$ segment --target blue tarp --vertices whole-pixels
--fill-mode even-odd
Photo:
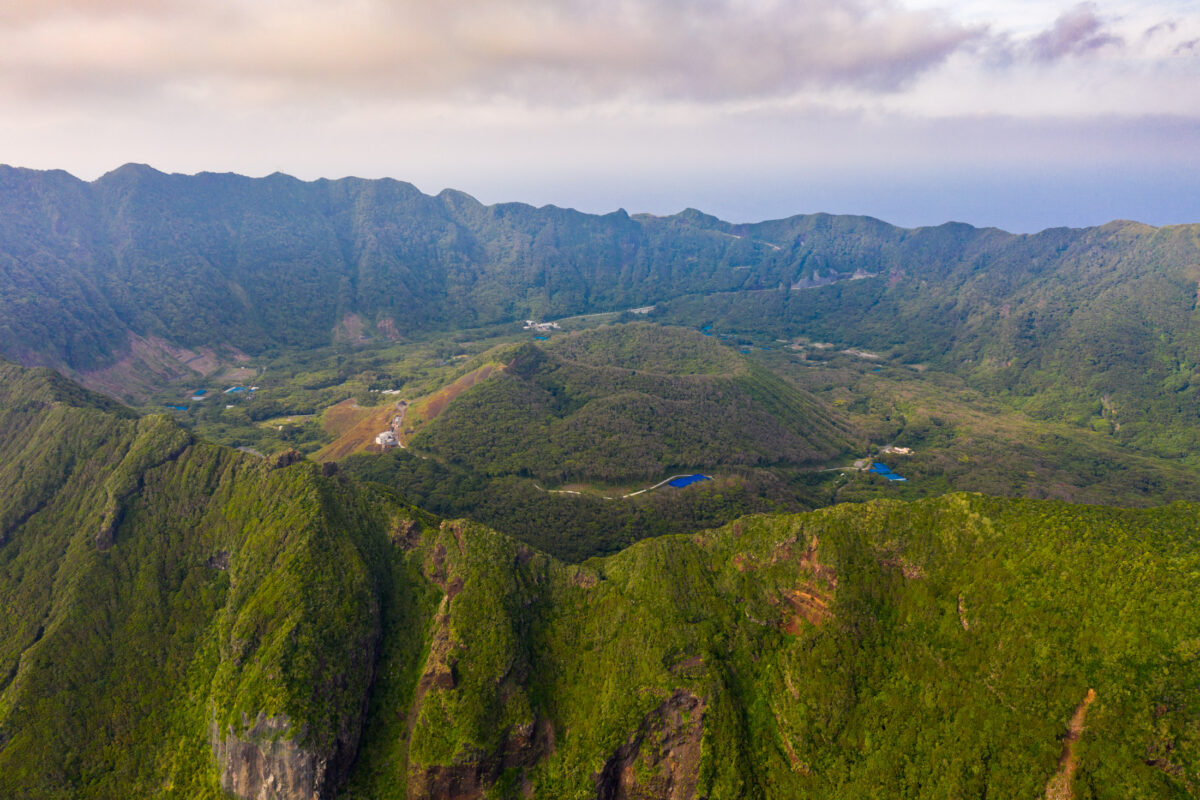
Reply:
[[[192,394],[195,396],[201,396],[205,394],[206,394],[206,389],[198,389]]]
[[[165,407],[176,410],[181,411],[186,411],[188,407],[170,404],[165,404]]]
[[[701,474],[696,474],[677,478],[670,481],[668,485],[677,488],[682,488],[695,483],[711,479],[709,477]]]
[[[547,341],[549,337],[541,336],[534,336],[533,338],[536,340],[543,341]]]
[[[869,471],[880,475],[891,481],[906,481],[907,479],[897,474],[884,464],[878,462],[874,462]]]

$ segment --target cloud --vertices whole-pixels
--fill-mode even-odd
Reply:
[[[717,101],[783,97],[804,89],[844,88],[878,94],[897,91],[983,35],[983,29],[957,23],[943,11],[907,9],[889,0],[474,0],[470,2],[358,0],[335,4],[304,0],[215,0],[198,4],[86,0],[14,1],[0,15],[7,23],[0,32],[0,85],[13,92],[56,97],[209,91],[233,98],[311,98],[313,93],[363,95],[379,98],[512,97],[535,103],[570,104],[617,98]]]
[[[1082,3],[1058,16],[1051,28],[1033,38],[1028,44],[1028,52],[1034,61],[1044,63],[1054,62],[1070,56],[1082,56],[1108,46],[1122,46],[1125,40],[1108,30],[1106,22],[1098,15],[1095,3]]]
[[[1178,29],[1179,25],[1177,21],[1173,20],[1166,20],[1157,23],[1147,28],[1143,34],[1143,38],[1148,39],[1161,35],[1173,33]]]

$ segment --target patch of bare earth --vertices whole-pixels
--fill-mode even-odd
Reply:
[[[1074,746],[1083,733],[1088,707],[1095,701],[1096,695],[1095,689],[1089,689],[1085,697],[1076,709],[1069,723],[1063,746],[1063,751],[1060,757],[1058,771],[1048,784],[1045,793],[1045,800],[1070,800],[1074,797],[1073,784],[1078,764]]]
[[[799,558],[800,574],[807,578],[802,585],[785,592],[783,600],[790,612],[783,623],[782,630],[790,635],[797,635],[803,630],[804,624],[819,626],[833,617],[831,605],[837,584],[837,577],[834,569],[819,562],[817,555],[819,540],[815,534],[812,540]]]
[[[89,388],[128,402],[142,403],[152,394],[173,381],[188,377],[207,377],[223,366],[220,357],[210,348],[188,349],[174,346],[159,337],[143,337],[131,334],[127,342],[127,351],[114,363],[104,368],[82,372],[72,375]]]
[[[256,369],[249,367],[229,367],[221,373],[218,377],[221,381],[232,383],[240,383],[249,381],[256,377],[258,373]]]
[[[362,319],[356,314],[348,314],[333,328],[333,338],[335,342],[347,342],[354,343],[365,341],[367,337],[363,334],[364,326]]]
[[[327,445],[315,454],[314,459],[320,462],[336,461],[374,446],[376,435],[391,428],[392,421],[399,413],[399,405],[390,403],[375,407],[359,407],[355,399],[350,398],[326,409],[322,416],[322,424],[325,430],[336,437],[334,441]]]
[[[385,317],[376,324],[377,331],[387,339],[393,341],[399,340],[401,336],[393,318],[389,317]]]
[[[502,364],[488,364],[460,377],[448,385],[412,404],[409,415],[412,427],[434,419],[460,394],[485,380],[497,371],[505,369]]]

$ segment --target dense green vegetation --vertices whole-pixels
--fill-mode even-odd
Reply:
[[[1190,225],[1156,229],[1132,223],[1018,236],[956,224],[907,231],[869,218],[810,215],[749,225],[732,225],[691,210],[669,217],[588,214],[510,204],[487,207],[451,190],[432,198],[396,181],[299,181],[280,174],[257,180],[233,175],[167,175],[131,164],[88,184],[59,173],[0,168],[0,353],[21,362],[61,366],[115,395],[130,396],[189,372],[182,362],[206,348],[222,359],[309,349],[340,341],[392,340],[483,325],[656,304],[660,320],[782,337],[802,336],[873,349],[950,371],[1036,417],[1093,427],[1154,455],[1177,458],[1195,452],[1200,402],[1200,331],[1196,301],[1200,270],[1200,229]],[[117,363],[117,373],[94,372]]]
[[[452,464],[415,445],[401,453],[355,456],[343,466],[351,475],[391,486],[410,502],[446,517],[470,517],[568,561],[611,552],[642,538],[718,526],[751,512],[804,510],[837,502],[886,497],[915,499],[958,490],[1140,507],[1200,496],[1200,474],[1184,460],[1156,457],[1132,449],[1110,434],[1077,425],[1037,419],[943,371],[911,369],[896,357],[865,358],[801,338],[782,343],[746,334],[705,336],[644,325],[611,326],[603,318],[563,322],[564,330],[535,345],[553,365],[566,361],[573,389],[583,397],[607,391],[605,362],[620,375],[636,370],[650,383],[659,375],[697,384],[768,371],[803,391],[801,404],[771,405],[773,397],[797,398],[792,388],[772,381],[751,402],[788,420],[831,416],[855,446],[832,465],[848,468],[855,459],[874,455],[910,479],[900,485],[850,469],[830,473],[812,465],[741,468],[730,464],[693,467],[718,477],[716,482],[682,491],[662,490],[618,503],[600,498],[643,488],[675,472],[669,465],[653,477],[609,485],[594,478],[568,488],[583,495],[555,494],[554,452],[540,439],[527,447],[540,455],[539,478],[502,473],[485,448],[471,453],[465,464]],[[147,410],[155,411],[163,401],[190,405],[188,411],[168,413],[199,435],[267,453],[291,446],[311,454],[335,438],[323,409],[348,398],[369,407],[392,402],[389,397],[437,397],[460,377],[498,359],[512,359],[515,344],[531,342],[532,334],[485,329],[417,342],[337,346],[258,359],[260,391],[191,402],[192,383],[163,394]],[[460,414],[463,429],[451,441],[482,443],[497,415],[510,413],[503,404],[475,402],[478,414]],[[699,420],[727,438],[741,423],[723,412]],[[549,411],[528,423],[531,441],[556,419]],[[879,453],[888,444],[913,448],[910,456]],[[596,464],[613,463],[601,440]],[[687,432],[690,439],[717,438],[701,430]],[[627,417],[612,422],[629,427],[638,421]],[[400,389],[401,395],[384,396],[378,389]],[[209,381],[210,393],[227,384]]]
[[[972,387],[959,377],[930,370],[919,372],[888,359],[868,359],[818,348],[785,348],[756,356],[781,376],[803,388],[839,411],[870,443],[869,455],[895,468],[910,480],[897,485],[849,470],[833,496],[838,502],[886,496],[913,499],[964,490],[992,494],[1130,506],[1148,506],[1200,496],[1200,472],[1186,460],[1154,457],[1127,446],[1104,432],[1034,418]],[[884,452],[888,445],[911,449],[909,455]]]
[[[397,449],[385,454],[357,454],[340,463],[343,471],[359,480],[378,483],[396,490],[405,501],[448,518],[468,517],[562,559],[574,563],[595,555],[609,554],[644,538],[718,527],[747,513],[801,511],[831,503],[834,478],[830,473],[781,474],[777,471],[730,469],[711,480],[680,490],[667,487],[632,498],[615,500],[593,493],[570,494],[545,490],[532,480],[512,476],[490,477]]]
[[[338,483],[320,478],[313,463],[278,469],[260,459],[192,440],[163,417],[136,418],[48,373],[0,365],[0,521],[0,748],[0,794],[9,797],[215,796],[219,784],[210,742],[247,734],[260,714],[283,722],[277,733],[343,770],[356,751],[362,699],[370,685],[380,622],[376,588],[380,541],[362,535],[379,527],[379,513]]]
[[[607,327],[562,338],[551,346],[524,344],[502,358],[507,368],[457,397],[441,414],[415,432],[411,445],[481,474],[534,476],[547,481],[594,480],[612,482],[664,477],[671,471],[733,465],[811,464],[826,461],[849,449],[847,430],[821,403],[705,337],[690,331],[643,324]]]
[[[1147,452],[1169,458],[1189,457],[1200,444],[1200,321],[1197,288],[1200,283],[1200,232],[1194,225],[1157,229],[1132,223],[1115,223],[1082,231],[1059,229],[1020,238],[953,225],[902,233],[893,252],[874,262],[848,261],[880,276],[801,289],[782,286],[758,292],[733,291],[674,299],[657,310],[660,319],[783,339],[799,336],[873,350],[908,363],[919,363],[962,376],[974,387],[1037,418],[1094,428]]]
[[[1034,797],[1056,780],[1082,798],[1187,797],[1200,783],[1199,507],[1179,501],[1200,497],[1200,228],[1118,224],[1021,236],[955,225],[906,231],[872,219],[817,215],[735,226],[690,210],[668,218],[483,205],[455,191],[429,197],[400,182],[166,175],[132,164],[88,184],[64,174],[0,168],[0,356],[59,367],[111,396],[147,402],[142,416],[47,369],[0,368],[0,797],[406,797]],[[320,465],[303,460],[343,435],[362,408],[388,410],[402,396],[410,402],[408,449]],[[716,476],[689,488],[622,496],[681,471]],[[909,478],[895,484],[849,465],[873,457]],[[562,330],[518,332],[517,320],[568,316]]]
[[[671,796],[672,787],[706,797],[1039,797],[1067,761],[1076,798],[1187,796],[1200,768],[1200,618],[1194,604],[1200,573],[1200,508],[1191,503],[1141,511],[959,494],[919,501],[846,504],[802,514],[747,517],[715,531],[645,540],[613,556],[570,566],[475,523],[438,521],[311,463],[261,459],[196,441],[162,418],[138,418],[47,373],[0,366],[0,511],[4,524],[0,558],[0,793],[13,797],[220,797],[222,784],[249,798],[271,780],[279,796],[355,798]],[[1083,713],[1078,742],[1065,736]]]
[[[741,275],[729,269],[769,248],[674,220],[632,219],[622,211],[600,217],[552,207],[536,209],[516,203],[487,207],[453,190],[430,198],[404,182],[351,179],[305,183],[281,174],[258,180],[234,175],[164,175],[144,166],[127,165],[89,184],[62,173],[0,168],[0,354],[26,362],[38,360],[79,370],[109,364],[127,350],[127,336],[160,337],[182,347],[232,347],[254,355],[274,347],[308,348],[363,335],[395,338],[434,327],[443,329],[640,305],[692,288],[733,289]]]

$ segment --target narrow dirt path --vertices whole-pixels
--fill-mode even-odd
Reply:
[[[1068,725],[1067,735],[1064,739],[1063,751],[1059,761],[1059,770],[1046,786],[1045,800],[1073,800],[1073,783],[1078,764],[1073,745],[1081,738],[1088,709],[1097,696],[1094,689],[1089,689],[1085,697],[1076,709]]]
[[[605,495],[593,492],[584,492],[573,490],[554,490],[546,489],[534,482],[534,488],[545,493],[554,493],[574,495],[585,495],[597,497],[608,500],[631,498],[653,490],[659,488],[677,478],[686,477],[697,473],[687,473],[683,474],[673,475],[653,485],[630,493],[617,496],[609,495]],[[711,476],[704,476],[707,478],[711,480]]]

